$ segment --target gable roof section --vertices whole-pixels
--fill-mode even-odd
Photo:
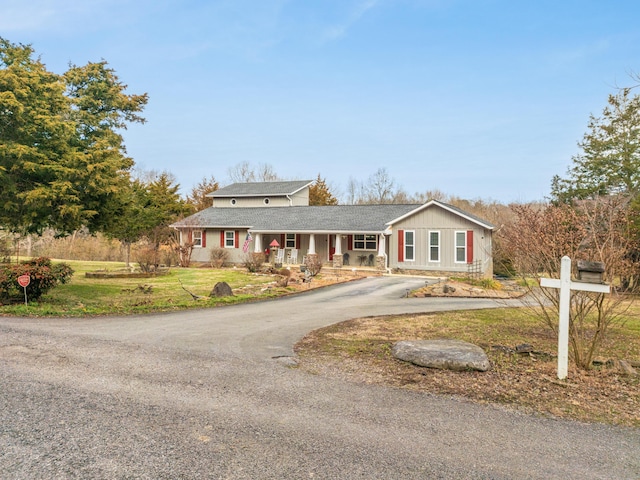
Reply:
[[[435,200],[431,200],[411,211],[408,212],[397,218],[387,223],[388,227],[403,220],[419,212],[435,205],[456,215],[472,222],[486,229],[493,230],[495,226],[484,220],[457,207]]]
[[[320,233],[381,233],[385,231],[389,219],[401,217],[417,209],[420,205],[395,205],[349,205],[327,206],[296,206],[284,208],[256,207],[210,207],[171,225],[176,228],[198,228],[249,229],[254,232],[297,232]]]
[[[205,196],[216,198],[266,196],[283,196],[295,194],[304,188],[312,184],[313,180],[299,180],[297,181],[254,182],[239,183],[235,183],[219,189]]]

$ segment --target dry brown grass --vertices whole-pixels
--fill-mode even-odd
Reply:
[[[354,381],[386,385],[438,394],[461,396],[478,402],[505,404],[526,412],[592,422],[599,422],[638,427],[640,423],[640,376],[625,375],[614,365],[602,365],[585,372],[570,367],[569,378],[564,382],[556,381],[556,361],[557,339],[551,332],[520,309],[498,309],[410,316],[380,317],[351,320],[312,332],[295,346],[300,360],[300,368],[316,374],[336,376]],[[424,368],[394,359],[390,354],[391,345],[399,339],[454,338],[474,343],[484,348],[492,364],[489,372],[455,372]],[[626,323],[611,330],[600,354],[603,358],[640,360],[640,320],[632,317]],[[511,351],[515,346],[525,342],[534,346],[534,353],[522,355]]]

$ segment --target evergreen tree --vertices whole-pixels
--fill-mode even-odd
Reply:
[[[338,205],[338,200],[333,196],[328,187],[325,180],[318,174],[317,178],[315,182],[309,189],[309,205],[315,206]]]
[[[129,122],[143,122],[138,114],[147,102],[147,95],[128,95],[124,93],[126,88],[105,62],[89,64],[83,67],[72,66],[64,76],[49,72],[28,45],[15,45],[0,37],[0,226],[17,233],[39,233],[49,226],[64,234],[86,225],[92,231],[105,229],[117,210],[121,192],[128,187],[128,172],[134,162],[126,156],[122,137],[117,132]]]
[[[206,196],[209,194],[219,189],[219,183],[212,174],[209,178],[205,177],[197,184],[192,188],[191,192],[187,197],[187,204],[191,207],[193,212],[200,211],[212,206],[212,199]]]
[[[636,197],[640,192],[640,97],[631,95],[631,89],[625,88],[615,95],[611,95],[601,117],[590,116],[589,131],[579,144],[582,152],[574,157],[572,165],[568,170],[566,178],[555,176],[552,181],[551,196],[555,202],[569,202],[576,199],[585,199],[614,194],[620,194]]]

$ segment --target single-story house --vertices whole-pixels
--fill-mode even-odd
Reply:
[[[401,269],[454,274],[471,272],[484,276],[492,276],[492,232],[494,228],[490,223],[450,205],[434,200],[419,204],[309,206],[309,189],[313,180],[237,183],[222,188],[206,196],[212,197],[212,206],[173,224],[180,233],[181,244],[193,244],[192,261],[208,262],[213,248],[229,249],[231,263],[242,263],[247,254],[267,254],[266,260],[299,263],[313,255],[323,263],[338,268],[348,265],[353,267],[368,266],[383,270]]]

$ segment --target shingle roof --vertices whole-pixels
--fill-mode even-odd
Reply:
[[[247,208],[235,207],[210,207],[172,225],[176,227],[207,228],[248,228],[256,232],[280,232],[284,231],[307,232],[357,232],[368,233],[383,232],[387,227],[387,223],[395,218],[403,216],[421,206],[416,204],[406,205],[354,205],[320,206],[264,207],[251,207]]]
[[[219,189],[206,195],[208,197],[233,197],[256,196],[284,196],[293,194],[314,182],[311,180],[298,180],[296,181],[253,182],[239,183],[235,183]]]

